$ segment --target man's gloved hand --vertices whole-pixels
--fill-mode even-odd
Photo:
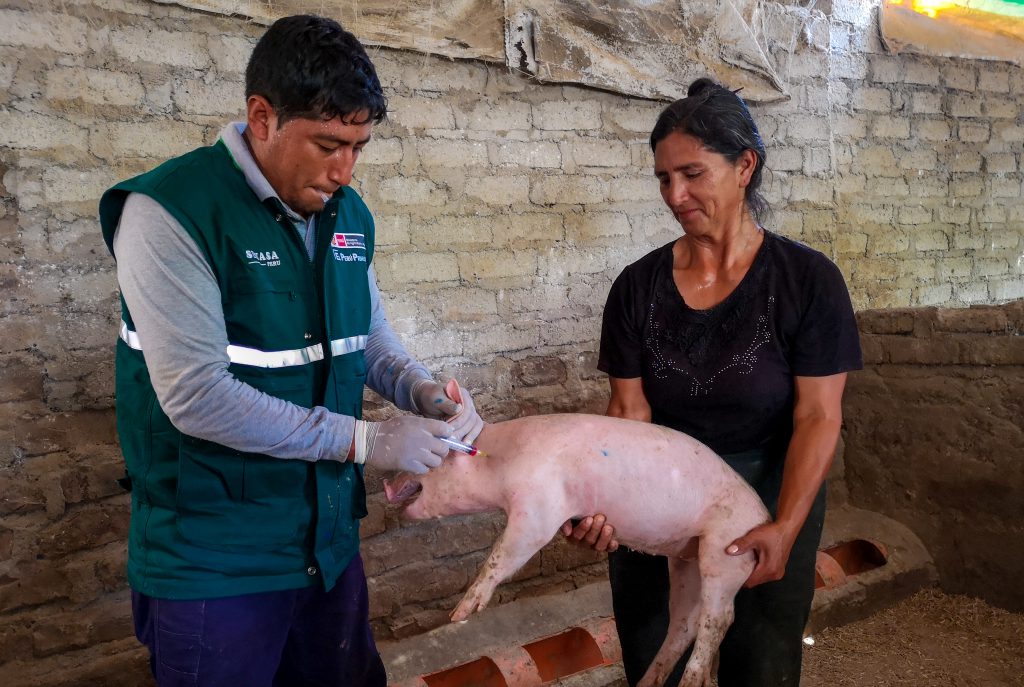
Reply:
[[[376,468],[388,471],[405,471],[421,474],[440,465],[450,449],[438,436],[452,436],[450,425],[444,421],[412,416],[399,416],[379,423],[357,420],[353,438],[354,462],[372,465]]]
[[[412,387],[412,397],[418,411],[426,417],[448,419],[452,435],[458,440],[471,443],[477,438],[484,426],[484,422],[477,412],[470,393],[462,385],[458,387],[461,404],[448,396],[443,385],[431,380],[422,379],[415,382]]]

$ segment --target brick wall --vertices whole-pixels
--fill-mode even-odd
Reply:
[[[851,375],[845,402],[845,476],[851,502],[902,521],[920,537],[935,560],[944,590],[984,598],[989,602],[1019,612],[1024,610],[1024,594],[1018,581],[1024,563],[1024,405],[1024,301],[1005,306],[974,306],[968,309],[922,308],[862,312],[859,319],[865,356],[865,370]]]
[[[126,499],[112,482],[121,472],[113,432],[112,346],[118,320],[114,273],[94,216],[99,195],[110,183],[216,137],[222,124],[242,111],[242,70],[261,28],[243,21],[137,0],[7,0],[0,12],[0,280],[6,296],[0,322],[0,674],[24,684],[101,683],[115,673],[129,685],[140,665],[131,635],[123,576]],[[646,138],[661,104],[575,87],[531,83],[493,65],[374,48],[392,110],[357,169],[357,186],[378,218],[378,270],[392,324],[409,347],[441,376],[456,375],[473,390],[487,418],[496,420],[529,413],[604,409],[606,383],[594,369],[600,313],[610,281],[626,263],[679,234],[659,199]],[[768,196],[776,208],[770,227],[822,250],[842,266],[858,308],[998,302],[1024,296],[1021,185],[1024,73],[1006,64],[883,55],[869,8],[854,0],[833,1],[809,38],[770,34],[773,56],[794,98],[753,110],[769,148]],[[494,516],[404,527],[382,504],[377,481],[371,481],[371,515],[365,526],[365,551],[374,594],[374,624],[381,636],[400,636],[440,623],[501,524]],[[499,597],[569,588],[604,574],[600,559],[555,543],[529,564]],[[371,398],[369,416],[379,418],[389,411]]]

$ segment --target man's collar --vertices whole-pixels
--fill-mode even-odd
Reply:
[[[263,174],[255,160],[243,136],[246,126],[246,122],[231,122],[222,129],[220,137],[234,160],[237,166],[242,172],[249,186],[262,203],[272,198],[277,200],[292,220],[305,223],[306,219],[285,204]]]

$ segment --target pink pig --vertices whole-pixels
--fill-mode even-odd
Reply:
[[[652,424],[595,415],[565,414],[528,417],[486,425],[474,444],[488,455],[474,457],[452,451],[441,466],[424,475],[400,473],[393,482],[385,481],[385,493],[390,503],[407,502],[403,516],[416,521],[454,514],[504,510],[508,523],[478,576],[452,614],[452,621],[461,621],[487,605],[497,585],[512,575],[552,539],[566,519],[604,513],[618,540],[633,549],[669,557],[670,593],[670,622],[667,636],[639,687],[662,685],[686,648],[696,642],[680,683],[686,687],[709,684],[712,659],[733,617],[733,599],[755,566],[754,553],[730,557],[724,550],[734,540],[770,518],[756,492],[706,446],[685,434]],[[455,380],[448,382],[448,394],[459,401]]]

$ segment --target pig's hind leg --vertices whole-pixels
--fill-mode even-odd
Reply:
[[[713,659],[726,632],[734,618],[734,598],[749,576],[755,565],[754,553],[748,553],[741,556],[729,556],[723,551],[733,539],[716,532],[701,537],[698,557],[701,580],[701,592],[700,609],[696,622],[696,637],[692,653],[682,676],[680,687],[697,687],[710,684],[710,673]]]
[[[565,518],[555,520],[538,511],[528,513],[521,507],[509,514],[506,528],[495,544],[477,577],[451,615],[451,621],[462,621],[475,612],[483,610],[491,598],[498,584],[510,577],[538,551],[552,539]]]
[[[652,687],[664,685],[686,648],[693,642],[697,629],[697,622],[701,599],[701,580],[698,561],[669,556],[669,624],[666,637],[656,656],[637,687]]]

